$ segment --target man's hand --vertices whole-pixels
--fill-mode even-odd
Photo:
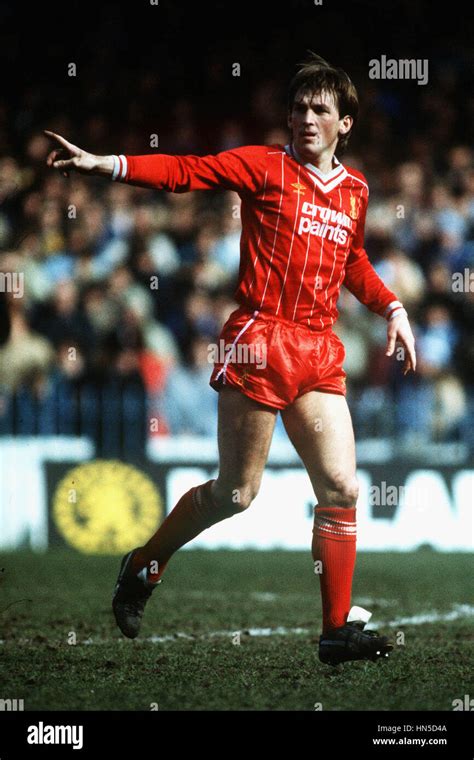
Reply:
[[[61,147],[53,150],[48,156],[46,162],[48,166],[61,170],[64,176],[68,177],[71,170],[84,174],[95,175],[111,175],[113,170],[113,160],[112,156],[96,156],[81,149],[71,143],[61,136],[45,129],[44,133],[50,138],[58,143]]]
[[[388,322],[387,333],[387,342],[386,355],[391,357],[394,352],[397,341],[403,346],[405,353],[405,359],[403,371],[405,376],[411,370],[416,371],[415,339],[406,313],[402,313],[396,316]]]

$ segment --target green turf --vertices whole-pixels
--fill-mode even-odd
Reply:
[[[318,663],[317,642],[321,621],[319,587],[309,552],[182,551],[170,562],[161,585],[148,606],[140,638],[134,641],[123,639],[114,624],[109,603],[118,568],[118,558],[90,557],[57,550],[44,555],[22,552],[1,555],[0,610],[0,698],[25,699],[25,709],[148,710],[153,702],[162,710],[314,710],[317,703],[325,710],[452,710],[452,700],[473,694],[473,618],[390,629],[405,633],[405,643],[397,646],[389,661],[379,663],[349,663],[336,669]],[[455,604],[472,604],[472,555],[440,554],[425,550],[408,554],[358,554],[352,601],[372,610],[378,622],[429,612],[448,613]],[[308,629],[308,633],[256,637],[245,633],[245,629],[280,626]],[[145,640],[152,635],[191,635],[156,644]],[[214,631],[241,631],[239,645],[226,635],[209,636]],[[77,645],[67,643],[71,631],[77,636]]]

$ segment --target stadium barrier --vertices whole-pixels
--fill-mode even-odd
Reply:
[[[217,454],[214,440],[187,438],[156,439],[147,446],[147,456],[124,459],[98,459],[92,440],[85,438],[57,437],[0,438],[0,548],[4,550],[27,546],[40,551],[55,545],[66,545],[85,553],[118,554],[145,541],[185,491],[195,485],[217,475]],[[369,441],[364,456],[359,456],[358,476],[360,492],[357,508],[359,549],[374,551],[409,551],[425,545],[441,551],[473,551],[474,468],[458,464],[431,466],[427,463],[396,459],[387,441],[374,448]],[[215,525],[189,544],[188,548],[308,549],[311,539],[312,517],[315,500],[308,477],[291,446],[275,440],[259,493],[250,508],[243,513]]]

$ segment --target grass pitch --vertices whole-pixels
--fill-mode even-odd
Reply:
[[[398,644],[388,661],[347,663],[335,669],[318,663],[317,646],[321,622],[319,579],[314,575],[310,552],[180,551],[171,561],[146,610],[141,636],[134,641],[125,640],[115,626],[110,604],[120,558],[88,557],[64,550],[52,550],[42,555],[25,551],[0,554],[0,698],[24,699],[25,710],[424,710],[453,710],[453,700],[474,693],[473,671],[474,647],[471,571],[472,554],[438,554],[427,549],[412,553],[358,553],[352,601],[373,611],[373,622],[390,631]]]

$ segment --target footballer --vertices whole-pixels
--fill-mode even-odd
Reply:
[[[346,397],[343,344],[333,331],[340,289],[344,285],[361,303],[387,321],[387,356],[392,356],[397,342],[405,348],[404,373],[416,368],[414,339],[405,308],[377,275],[364,248],[364,228],[369,190],[364,174],[339,162],[358,116],[357,92],[347,73],[312,53],[293,76],[288,93],[288,124],[291,135],[289,144],[246,146],[206,156],[153,154],[94,156],[54,133],[45,133],[59,144],[49,155],[46,163],[68,175],[70,171],[103,176],[117,182],[178,193],[221,188],[238,192],[241,202],[240,268],[235,297],[238,306],[226,322],[219,337],[230,349],[214,365],[209,384],[218,392],[218,433],[219,465],[217,478],[196,485],[183,495],[147,543],[130,551],[122,560],[113,598],[113,609],[117,625],[127,638],[138,636],[145,605],[158,585],[173,554],[205,529],[248,508],[259,491],[278,412],[311,481],[316,499],[311,550],[320,581],[322,605],[322,630],[319,640],[319,660],[332,665],[349,660],[375,660],[386,657],[394,647],[388,637],[365,627],[372,613],[351,605],[351,589],[356,556],[356,504],[358,496],[354,434]],[[235,361],[237,345],[258,347],[266,356],[265,367],[248,361]]]

